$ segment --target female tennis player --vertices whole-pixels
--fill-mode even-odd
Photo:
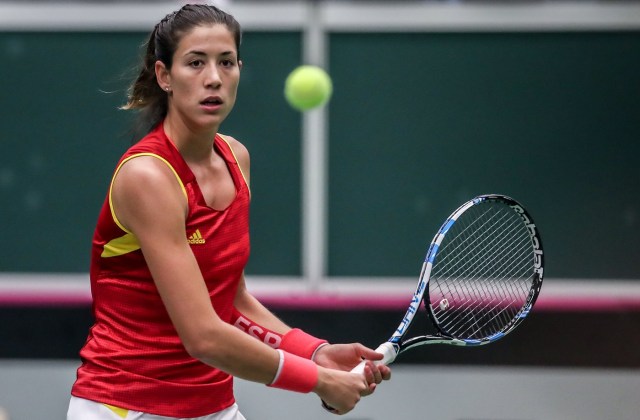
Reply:
[[[139,111],[148,128],[146,135],[123,155],[115,170],[94,234],[90,272],[95,322],[80,353],[82,361],[72,391],[67,420],[198,418],[202,420],[244,420],[234,400],[232,380],[234,376],[274,387],[303,393],[314,392],[340,415],[352,410],[361,397],[371,394],[378,383],[391,377],[389,368],[368,363],[364,375],[348,372],[362,359],[379,360],[382,355],[358,343],[334,345],[284,324],[247,291],[243,273],[249,254],[249,153],[240,142],[217,131],[234,106],[242,63],[239,56],[241,28],[234,18],[211,5],[186,5],[160,21],[149,36],[140,73],[130,89],[128,102],[124,108]]]

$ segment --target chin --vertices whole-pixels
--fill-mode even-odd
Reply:
[[[217,130],[221,123],[224,121],[225,117],[218,115],[206,115],[194,121],[194,125],[201,127],[204,130]]]

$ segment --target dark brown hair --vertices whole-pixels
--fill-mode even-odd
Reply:
[[[147,133],[163,120],[167,113],[167,93],[161,89],[157,82],[155,72],[155,62],[159,60],[169,69],[171,69],[174,54],[182,37],[196,27],[206,25],[221,24],[225,25],[234,37],[238,58],[240,58],[241,28],[235,18],[214,6],[201,4],[187,4],[180,9],[164,17],[155,27],[144,45],[145,53],[138,76],[128,89],[128,101],[121,109],[140,111],[136,131]]]

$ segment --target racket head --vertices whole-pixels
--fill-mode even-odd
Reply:
[[[424,287],[423,302],[429,316],[439,335],[459,345],[481,345],[496,341],[511,331],[524,320],[533,306],[540,292],[543,278],[544,256],[540,234],[529,213],[514,199],[503,195],[491,194],[476,197],[460,206],[443,224],[430,245],[421,274]]]

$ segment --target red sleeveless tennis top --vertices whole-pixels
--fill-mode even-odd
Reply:
[[[127,409],[172,417],[198,417],[225,409],[234,403],[232,377],[193,358],[186,352],[160,298],[135,236],[121,227],[113,217],[109,193],[100,212],[93,240],[90,274],[95,322],[80,353],[82,361],[71,393],[75,396]],[[115,173],[125,161],[144,155],[151,155],[163,161],[171,168],[182,185],[188,201],[188,216],[186,222],[186,237],[196,258],[208,288],[212,304],[221,319],[230,322],[238,283],[249,256],[249,210],[250,192],[231,148],[221,135],[215,137],[214,147],[226,162],[236,188],[236,197],[226,210],[220,211],[208,207],[192,172],[164,131],[161,124],[123,155]]]

